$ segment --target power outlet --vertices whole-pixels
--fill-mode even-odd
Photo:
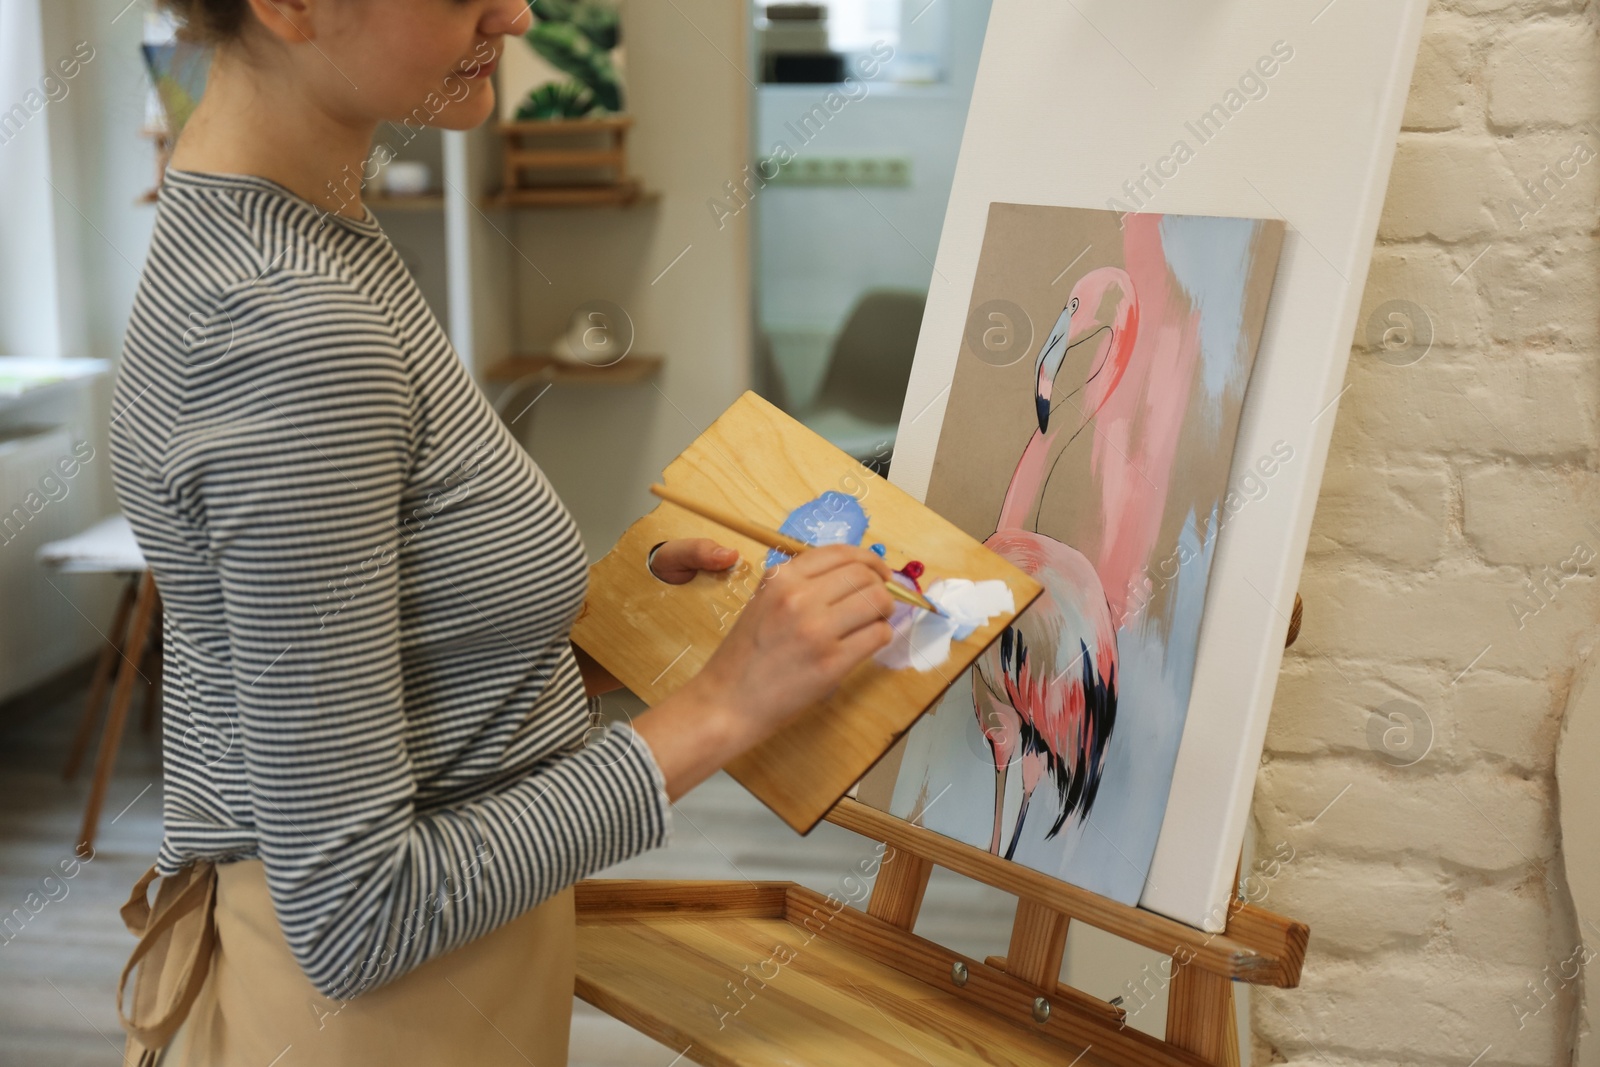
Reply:
[[[909,186],[911,182],[911,160],[905,157],[823,157],[805,156],[781,164],[771,181],[778,184],[819,186],[832,185]]]

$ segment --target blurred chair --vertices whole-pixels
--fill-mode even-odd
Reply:
[[[770,334],[764,329],[758,328],[755,340],[752,370],[752,390],[782,411],[791,411],[791,402],[782,369],[778,364]]]
[[[161,667],[160,596],[127,520],[119,515],[104,520],[79,534],[41,546],[37,553],[38,562],[64,573],[106,573],[126,575],[126,583],[91,682],[88,700],[70,749],[63,777],[71,780],[81,764],[115,667],[115,683],[97,754],[94,774],[77,847],[80,854],[91,848],[137,679],[145,682],[144,729],[150,729],[158,703],[157,690]]]
[[[814,402],[801,417],[805,425],[879,473],[886,473],[907,388],[926,299],[926,292],[894,289],[870,289],[861,295],[833,345],[827,370]]]

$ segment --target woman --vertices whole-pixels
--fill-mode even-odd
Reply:
[[[887,565],[867,550],[841,546],[814,551],[768,574],[701,674],[653,709],[588,741],[592,697],[618,684],[568,642],[586,590],[585,551],[569,514],[474,386],[358,191],[378,124],[427,113],[443,128],[472,128],[494,113],[490,71],[506,37],[528,28],[521,0],[167,0],[191,33],[217,46],[206,91],[171,158],[119,368],[111,439],[116,488],[165,599],[167,672],[164,837],[156,863],[123,913],[142,938],[129,1039],[142,1050],[162,1046],[185,1016],[182,1063],[266,1065],[292,1048],[293,1064],[565,1063],[573,981],[573,882],[668,840],[671,802],[826,694],[890,638]],[[666,582],[729,567],[737,553],[704,539],[660,545],[650,566]],[[154,874],[164,878],[149,924],[142,901]]]

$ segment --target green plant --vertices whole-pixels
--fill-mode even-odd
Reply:
[[[570,76],[572,81],[543,85],[532,91],[517,111],[518,118],[577,117],[596,109],[613,112],[622,110],[621,86],[609,52],[621,41],[617,9],[601,0],[533,0],[530,7],[538,21],[524,36],[535,52],[557,69]]]
[[[519,107],[515,117],[519,120],[536,120],[580,117],[590,112],[594,106],[593,95],[586,89],[574,81],[545,83],[532,90],[527,98]]]

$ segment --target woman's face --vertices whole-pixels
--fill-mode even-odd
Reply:
[[[496,65],[507,35],[521,35],[531,26],[532,15],[523,0],[299,0],[298,4],[281,0],[264,0],[282,11],[295,6],[312,27],[311,40],[288,50],[310,88],[338,117],[353,124],[390,122],[458,129],[474,128],[494,113],[495,97],[489,74]]]

